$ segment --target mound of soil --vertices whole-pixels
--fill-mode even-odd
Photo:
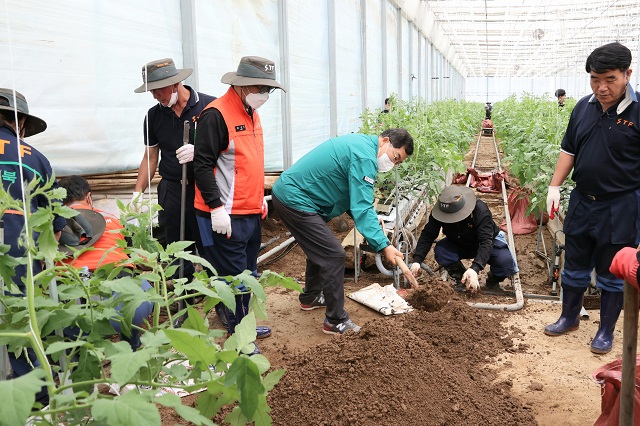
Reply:
[[[408,300],[417,308],[414,312],[396,317],[375,319],[366,323],[360,332],[337,336],[304,352],[286,355],[287,373],[268,397],[275,425],[385,425],[400,424],[425,425],[537,425],[530,410],[510,395],[508,382],[494,383],[495,374],[482,366],[489,360],[505,350],[514,351],[512,339],[499,324],[505,314],[471,309],[445,282],[435,280],[411,295]]]

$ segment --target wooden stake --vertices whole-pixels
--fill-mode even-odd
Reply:
[[[638,311],[639,307],[638,298],[638,290],[632,285],[625,280],[624,285],[624,305],[623,328],[623,341],[622,372],[620,398],[620,409],[619,426],[633,426],[634,420],[635,387],[636,381],[636,360],[638,328]]]

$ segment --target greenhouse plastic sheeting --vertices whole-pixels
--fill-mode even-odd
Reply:
[[[241,56],[254,55],[269,58],[277,64],[277,80],[286,83],[287,94],[277,90],[260,110],[265,138],[265,169],[281,170],[324,141],[337,135],[358,131],[363,108],[382,108],[385,97],[395,92],[403,101],[416,94],[420,83],[428,92],[429,73],[433,73],[436,57],[441,71],[445,56],[450,70],[461,70],[461,62],[439,31],[439,24],[420,0],[348,0],[337,2],[319,2],[312,0],[167,0],[111,1],[61,0],[49,3],[35,0],[7,0],[0,5],[1,44],[0,87],[14,88],[26,96],[31,112],[47,122],[48,130],[27,140],[46,155],[57,175],[101,173],[138,168],[144,152],[143,133],[144,115],[156,103],[150,93],[137,94],[132,91],[142,83],[141,67],[152,60],[171,57],[178,67],[195,67],[195,73],[184,81],[201,92],[216,96],[224,94],[229,87],[219,81],[223,74],[235,70]],[[418,72],[418,47],[426,60],[417,82],[409,76]],[[453,93],[433,90],[429,102]],[[463,76],[456,71],[459,83],[463,86]]]

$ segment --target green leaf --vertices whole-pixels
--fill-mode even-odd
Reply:
[[[72,381],[76,382],[89,381],[101,377],[100,361],[96,356],[93,351],[85,347],[82,347],[79,352],[78,363],[78,367],[74,369],[70,377]],[[91,385],[87,385],[86,391],[90,391]]]
[[[110,426],[153,426],[162,424],[160,414],[156,405],[151,402],[148,396],[134,392],[129,392],[114,399],[99,398],[93,405],[91,412],[93,417],[99,421],[103,421]]]
[[[224,422],[232,426],[245,426],[248,422],[247,418],[243,415],[239,407],[234,407],[234,409],[225,417]]]
[[[81,340],[77,341],[67,342],[55,342],[48,346],[45,352],[48,355],[56,354],[56,353],[64,351],[68,349],[79,347],[86,345],[87,343]]]
[[[239,395],[239,405],[243,415],[248,419],[252,419],[258,407],[258,395],[265,392],[257,366],[247,357],[239,357],[233,363],[225,376],[225,384],[228,386],[236,385]]]
[[[210,419],[201,415],[199,411],[191,407],[182,405],[181,400],[178,396],[171,394],[164,394],[155,398],[155,402],[156,402],[167,407],[173,408],[182,418],[197,425],[209,425],[213,426],[215,424]]]
[[[171,344],[175,349],[188,357],[191,364],[195,366],[198,362],[202,370],[206,369],[209,365],[215,365],[216,361],[216,352],[215,347],[209,345],[199,337],[191,335],[187,330],[180,329],[178,330],[165,330],[165,334],[169,337]]]
[[[112,355],[107,358],[111,360],[111,377],[114,382],[120,385],[124,385],[128,382],[137,374],[139,370],[147,366],[147,361],[149,361],[153,353],[149,348],[144,348],[132,353],[129,347],[129,351],[125,351]]]
[[[182,327],[183,328],[199,331],[205,335],[208,331],[208,325],[209,324],[205,323],[206,317],[204,317],[195,309],[191,306],[188,306],[187,311],[188,314],[187,319],[183,322]]]
[[[0,404],[0,425],[12,426],[17,425],[23,425],[27,423],[27,419],[31,413],[31,409],[35,402],[36,393],[38,393],[45,384],[42,380],[45,376],[44,372],[40,369],[35,369],[27,374],[15,379],[9,380],[0,380],[0,395],[2,395],[2,404]]]
[[[271,412],[271,408],[267,405],[266,395],[259,395],[258,400],[258,406],[256,412],[253,417],[254,425],[257,426],[271,426],[272,422],[272,417],[268,414]]]
[[[225,350],[235,350],[237,353],[250,344],[253,344],[257,336],[256,329],[256,323],[254,314],[250,311],[235,328],[234,333],[225,341],[224,346]]]
[[[179,257],[192,262],[192,263],[196,263],[199,264],[205,268],[206,268],[215,275],[217,275],[217,272],[213,266],[205,259],[191,254],[186,253],[182,253],[176,256]]]
[[[260,373],[261,374],[266,373],[264,372],[268,371],[271,366],[268,360],[265,356],[261,354],[256,354],[258,355],[253,355],[252,354],[251,359],[253,362],[257,367]]]
[[[271,372],[266,375],[263,380],[263,386],[265,387],[265,391],[267,392],[271,391],[285,373],[285,369],[279,369]]]
[[[182,252],[194,243],[195,242],[189,241],[177,241],[167,245],[165,251],[166,249],[167,254],[172,255],[176,254],[174,253]]]
[[[235,313],[235,295],[231,287],[225,282],[217,279],[212,282],[212,285],[217,293],[218,298],[222,301],[226,307],[230,309]]]

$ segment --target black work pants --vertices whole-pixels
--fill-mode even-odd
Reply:
[[[315,213],[303,212],[284,205],[274,194],[272,200],[274,208],[280,218],[302,249],[307,257],[304,293],[299,296],[301,303],[310,303],[323,290],[326,304],[326,316],[330,323],[336,324],[348,319],[348,315],[344,308],[345,298],[344,293],[345,251],[341,244],[322,218]]]

